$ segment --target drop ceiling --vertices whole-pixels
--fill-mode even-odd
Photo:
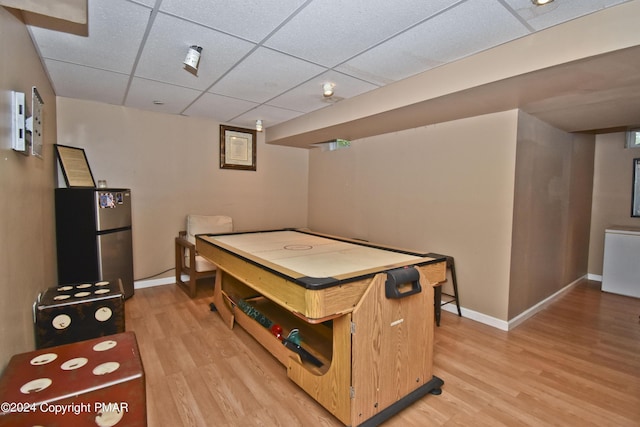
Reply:
[[[88,0],[88,23],[82,35],[77,30],[61,31],[64,25],[51,26],[25,17],[29,31],[57,95],[165,113],[207,118],[242,127],[253,127],[257,119],[262,119],[266,129],[417,75],[577,18],[627,2],[622,0],[556,0],[547,6],[537,7],[528,0],[285,0]],[[527,106],[532,113],[561,127],[566,126],[572,131],[584,131],[585,123],[568,124],[554,117],[566,102],[589,106],[589,92],[602,92],[609,102],[608,114],[616,115],[613,106],[619,97],[638,99],[640,83],[636,77],[610,88],[605,78],[593,83],[593,87],[558,90],[543,100],[539,99]],[[194,74],[185,69],[183,61],[191,44],[203,47],[198,73]],[[335,83],[335,95],[324,99],[321,89],[324,82]],[[638,67],[638,50],[631,51],[632,67]],[[621,55],[620,62],[629,65],[629,56]],[[589,76],[589,69],[581,68],[583,75]]]

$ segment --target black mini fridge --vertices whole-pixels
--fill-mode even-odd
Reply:
[[[55,202],[58,278],[59,285],[83,282],[110,281],[121,279],[125,298],[131,297],[134,293],[133,260],[131,216],[131,189],[99,188],[57,188],[55,192]]]

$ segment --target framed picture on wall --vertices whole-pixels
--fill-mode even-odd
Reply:
[[[66,183],[67,187],[95,187],[95,183],[84,149],[56,144],[54,146]]]
[[[632,194],[632,208],[631,217],[640,217],[640,158],[635,158],[633,161],[633,171]]]
[[[246,129],[220,125],[220,168],[225,169],[235,169],[256,171],[256,130]]]

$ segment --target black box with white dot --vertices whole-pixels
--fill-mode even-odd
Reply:
[[[46,348],[124,332],[125,328],[124,294],[121,281],[117,280],[71,284],[66,284],[48,289],[40,295],[34,305],[34,321],[36,348]]]

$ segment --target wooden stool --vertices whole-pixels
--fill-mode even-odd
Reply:
[[[434,258],[441,257],[445,257],[447,267],[451,272],[453,291],[453,295],[443,294],[452,298],[442,303],[442,286],[443,282],[437,283],[434,287],[434,300],[436,325],[439,327],[441,315],[441,306],[454,302],[456,303],[458,315],[461,317],[461,311],[459,301],[454,259],[452,256],[443,255],[434,253],[430,253],[426,255]]]

